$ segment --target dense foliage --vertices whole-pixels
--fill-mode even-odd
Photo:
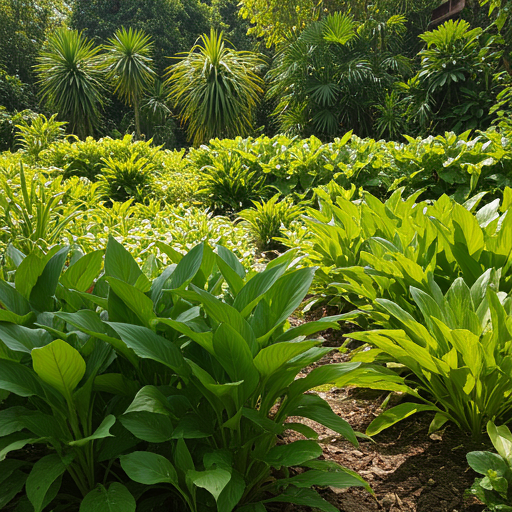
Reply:
[[[57,245],[47,254],[32,250],[27,256],[11,247],[7,254],[16,267],[12,286],[3,280],[0,290],[0,389],[9,393],[0,412],[0,468],[11,483],[0,491],[1,503],[8,504],[24,486],[28,500],[38,512],[51,503],[62,506],[80,503],[80,510],[93,510],[110,500],[112,510],[135,509],[136,497],[142,507],[156,495],[161,505],[185,507],[189,511],[253,509],[262,501],[307,504],[328,512],[335,510],[314,491],[310,485],[368,486],[358,475],[334,463],[318,459],[322,452],[310,427],[286,422],[288,416],[309,418],[328,426],[358,446],[357,437],[347,422],[336,415],[322,398],[304,393],[317,385],[335,382],[361,367],[358,362],[318,368],[306,377],[293,380],[304,367],[320,359],[328,350],[306,337],[327,327],[337,328],[336,316],[291,329],[286,319],[299,306],[313,278],[314,268],[297,269],[293,250],[270,263],[263,272],[247,274],[233,253],[219,245],[215,254],[207,244],[199,244],[184,256],[173,251],[173,263],[151,280],[122,246],[110,237],[103,261],[103,250],[85,254]],[[5,456],[29,444],[42,444],[37,458],[30,462]],[[286,445],[275,444],[285,428],[295,429],[309,438]],[[125,485],[129,480],[148,486],[133,495]],[[286,469],[291,465],[303,467],[306,471],[293,477]],[[281,477],[269,479],[272,468],[281,469]]]
[[[429,433],[448,428],[466,433],[479,443],[486,430],[498,454],[481,451],[468,454],[468,464],[480,475],[469,492],[492,510],[510,510],[512,393],[512,5],[510,0],[476,0],[441,24],[430,18],[442,0],[299,0],[82,1],[64,2],[0,0],[0,247],[0,510],[25,511],[134,512],[173,510],[189,512],[265,512],[293,506],[336,512],[321,488],[370,487],[358,474],[329,460],[312,425],[318,423],[355,445],[418,413],[430,423]],[[360,434],[318,394],[319,386],[371,388],[382,393],[381,410]],[[345,324],[344,363],[325,363],[332,348],[323,345],[322,331]],[[301,313],[321,305],[307,322]]]

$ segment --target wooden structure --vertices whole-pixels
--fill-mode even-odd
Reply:
[[[466,0],[449,0],[435,9],[432,13],[432,18],[429,27],[436,26],[450,19],[456,18],[464,8],[466,5]]]

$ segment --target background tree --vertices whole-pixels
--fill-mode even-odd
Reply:
[[[277,45],[288,40],[292,34],[297,35],[311,23],[317,21],[322,17],[337,12],[352,14],[356,20],[364,22],[376,12],[388,17],[398,14],[406,15],[409,19],[410,28],[415,37],[426,28],[429,23],[432,9],[444,0],[375,0],[371,2],[364,0],[240,0],[240,16],[249,21],[253,25],[249,33],[263,38],[268,46]]]
[[[499,83],[496,79],[501,53],[494,43],[496,38],[484,33],[480,27],[471,29],[469,23],[464,20],[450,20],[432,31],[425,32],[420,37],[427,45],[419,54],[421,66],[416,76],[407,83],[399,85],[405,95],[405,100],[408,105],[407,113],[410,130],[415,131],[411,123],[421,126],[420,134],[439,133],[449,129],[460,133],[468,129],[486,129],[492,120],[489,113],[499,91]]]
[[[102,103],[102,80],[104,75],[103,68],[99,54],[100,48],[93,45],[92,41],[87,40],[85,36],[75,30],[60,28],[49,36],[46,47],[39,55],[36,70],[39,76],[39,83],[42,98],[63,120],[68,121],[70,131],[82,137],[93,134],[100,115],[99,108]]]
[[[190,52],[181,54],[181,60],[168,68],[168,83],[170,90],[170,99],[178,106],[180,119],[187,124],[187,132],[190,140],[197,144],[214,137],[232,137],[248,134],[252,128],[253,116],[262,89],[263,81],[255,72],[256,67],[263,65],[263,61],[254,53],[246,51],[240,51],[227,47],[222,33],[212,29],[209,35],[201,35],[200,44],[194,45]]]
[[[87,36],[94,39],[99,43],[107,43],[114,32],[122,27],[130,27],[135,30],[141,30],[150,37],[154,44],[153,50],[154,70],[160,76],[169,64],[168,58],[182,51],[186,51],[192,47],[199,35],[208,31],[210,27],[211,8],[208,1],[196,0],[179,1],[173,0],[116,0],[112,1],[98,0],[73,0],[70,23],[73,28],[84,31]]]
[[[67,4],[59,0],[0,0],[0,66],[10,75],[15,76],[25,83],[33,83],[35,79],[33,69],[39,52],[48,35],[52,33],[55,28],[61,26],[65,21],[69,11]]]
[[[141,31],[130,28],[128,30],[123,27],[115,32],[114,37],[109,39],[109,44],[106,48],[107,52],[105,58],[107,75],[115,87],[115,91],[123,101],[134,108],[136,135],[139,140],[141,135],[140,122],[140,103],[142,94],[152,82],[155,74],[151,66],[152,61],[151,52],[153,47],[149,37]]]
[[[380,104],[396,79],[409,72],[410,66],[408,59],[402,56],[396,43],[404,30],[404,17],[394,16],[384,21],[370,20],[360,26],[350,15],[335,13],[309,26],[292,42],[284,46],[268,76],[271,83],[269,95],[279,100],[275,111],[282,131],[307,136],[314,134],[321,137],[330,138],[352,129],[360,136],[373,135],[375,105]]]

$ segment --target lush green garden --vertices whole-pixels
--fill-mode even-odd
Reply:
[[[512,287],[512,137],[511,2],[506,0],[469,2],[458,18],[433,27],[428,21],[440,1],[378,1],[371,5],[357,0],[278,2],[273,0],[148,2],[145,11],[133,2],[31,2],[23,9],[13,0],[0,1],[0,189],[0,511],[158,512],[375,511],[453,512],[512,511]]]

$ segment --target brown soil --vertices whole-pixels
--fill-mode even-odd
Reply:
[[[465,492],[472,484],[477,475],[467,466],[466,455],[469,451],[489,449],[490,445],[477,444],[454,426],[450,425],[436,434],[428,436],[428,427],[433,415],[426,413],[412,416],[374,437],[374,441],[360,440],[360,445],[356,448],[333,431],[308,420],[292,418],[288,421],[306,421],[317,431],[323,444],[324,457],[356,471],[368,481],[376,496],[372,496],[362,488],[341,489],[321,489],[322,496],[343,512],[482,512],[485,507],[472,497],[465,497]],[[334,411],[349,422],[355,431],[364,432],[369,424],[381,411],[380,406],[387,394],[364,389],[332,389],[318,394],[328,401]],[[350,332],[351,327],[347,324],[341,331],[327,331],[321,334],[328,346],[340,346],[345,340],[343,333]],[[347,361],[350,356],[335,349],[318,364]],[[302,437],[295,432],[286,430],[284,441],[289,442]],[[316,318],[328,315],[325,309],[321,312],[313,312]],[[307,510],[300,507],[289,508],[292,512],[302,512]]]

